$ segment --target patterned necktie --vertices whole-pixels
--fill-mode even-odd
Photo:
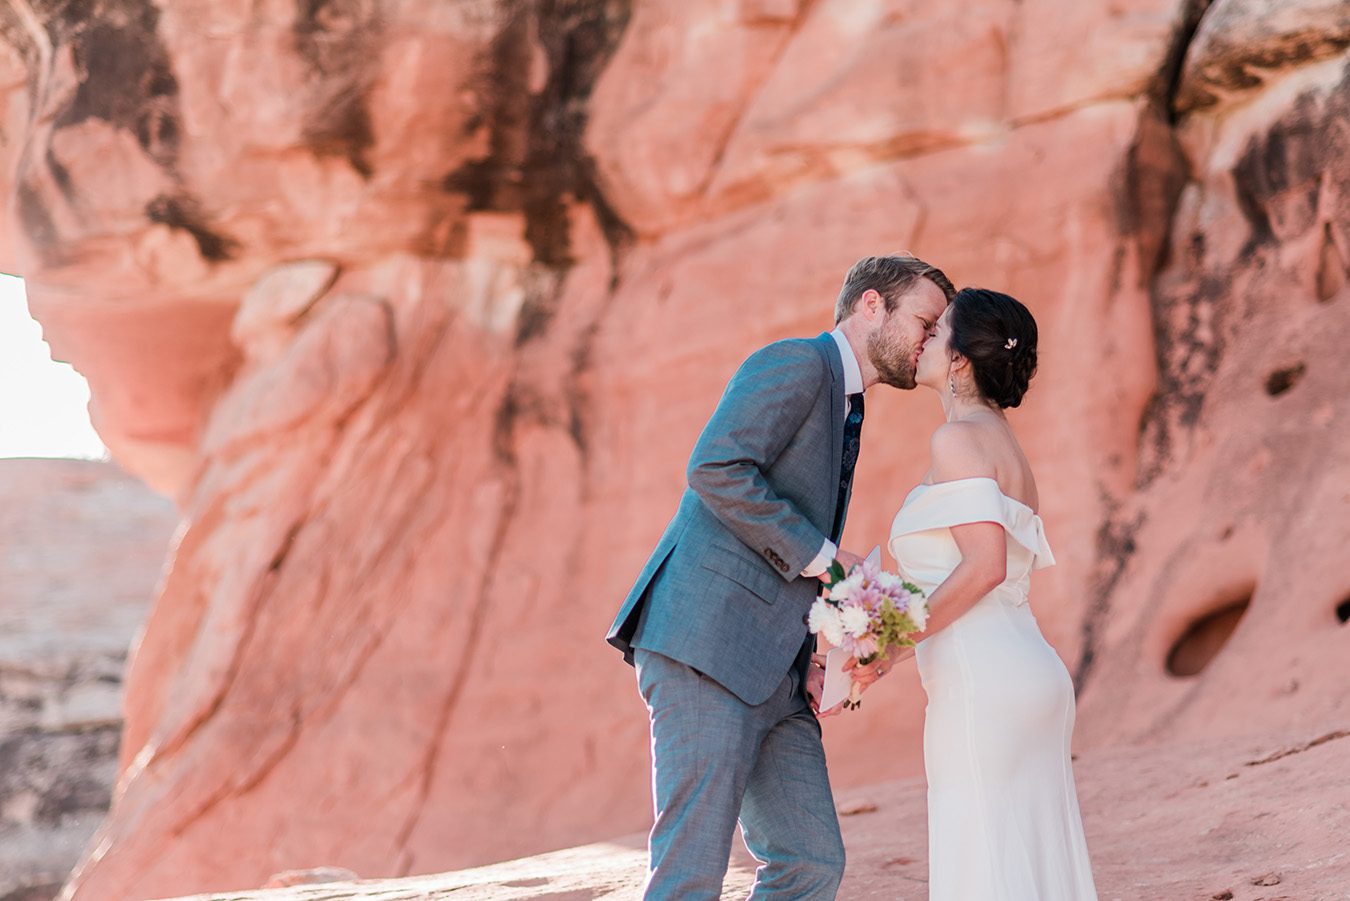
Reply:
[[[831,537],[834,542],[838,542],[842,528],[847,500],[860,448],[860,437],[864,414],[863,393],[849,394],[850,408],[845,423],[840,477],[835,515]]]

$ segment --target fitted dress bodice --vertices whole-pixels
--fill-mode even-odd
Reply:
[[[951,533],[951,526],[986,521],[1002,525],[1009,536],[1006,580],[991,594],[1007,604],[1022,605],[1028,601],[1031,571],[1053,565],[1055,561],[1046,538],[1041,518],[1027,505],[1004,494],[994,478],[976,477],[932,484],[920,484],[912,490],[894,519],[888,547],[905,575],[929,595],[961,562],[961,554]]]

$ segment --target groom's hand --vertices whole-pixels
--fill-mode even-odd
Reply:
[[[864,558],[840,548],[836,553],[835,558],[842,566],[845,572],[849,572],[856,565],[864,562]],[[829,569],[828,568],[817,577],[822,581],[828,582],[831,578]]]
[[[814,658],[808,669],[806,680],[806,690],[811,709],[820,718],[836,715],[842,711],[842,702],[822,713],[819,708],[820,699],[823,695],[824,681],[825,677],[823,664],[818,664]]]

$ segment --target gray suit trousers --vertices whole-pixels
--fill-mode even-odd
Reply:
[[[653,755],[653,793],[657,816],[650,838],[650,868],[644,894],[647,901],[714,901],[720,897],[737,819],[748,849],[761,863],[751,897],[755,901],[774,899],[834,899],[844,870],[845,853],[829,784],[819,724],[808,705],[797,671],[789,671],[777,689],[763,704],[749,705],[714,680],[679,662],[640,648],[635,654],[639,689],[650,713]]]

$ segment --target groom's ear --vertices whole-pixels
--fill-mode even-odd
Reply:
[[[869,321],[873,320],[885,309],[884,300],[880,294],[875,289],[866,289],[859,299],[857,309],[864,314]]]

